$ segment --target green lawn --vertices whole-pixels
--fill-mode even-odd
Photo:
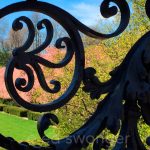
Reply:
[[[5,136],[13,137],[15,140],[20,141],[30,141],[39,140],[40,138],[37,131],[36,126],[37,128],[37,123],[35,121],[27,120],[11,115],[4,113],[0,113],[0,133],[4,135]],[[48,137],[52,138],[56,135],[55,132],[55,128],[52,127],[47,130],[49,131],[46,131]]]

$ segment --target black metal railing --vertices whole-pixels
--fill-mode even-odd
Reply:
[[[44,132],[53,122],[57,124],[59,123],[57,116],[53,114],[47,113],[40,117],[37,127],[40,136],[44,142],[48,143],[49,147],[31,146],[27,143],[19,143],[11,138],[7,138],[0,134],[0,146],[7,149],[17,150],[30,149],[37,149],[70,150],[79,150],[86,147],[91,143],[93,143],[93,150],[105,149],[109,149],[109,140],[97,138],[103,130],[107,128],[111,133],[116,134],[120,131],[120,136],[123,137],[122,142],[117,142],[113,150],[144,150],[146,149],[140,138],[137,127],[138,120],[142,115],[146,124],[150,125],[150,117],[149,110],[150,102],[149,97],[150,93],[149,66],[150,55],[148,53],[150,38],[150,32],[146,33],[132,48],[127,55],[124,60],[111,74],[111,79],[103,83],[96,77],[96,72],[94,68],[85,68],[84,47],[79,32],[81,32],[91,37],[100,39],[105,39],[114,37],[120,34],[125,30],[129,23],[130,17],[130,11],[128,3],[124,0],[103,0],[103,1],[100,7],[100,11],[103,17],[108,18],[115,15],[120,11],[121,17],[120,24],[117,30],[110,34],[105,34],[99,33],[91,29],[84,25],[71,15],[65,11],[51,4],[35,0],[27,0],[10,5],[1,9],[0,10],[0,19],[14,12],[31,11],[42,13],[52,18],[60,24],[70,36],[58,39],[55,45],[58,49],[62,48],[64,43],[67,50],[66,55],[62,61],[58,63],[51,62],[37,55],[50,44],[53,38],[54,29],[50,20],[46,19],[41,20],[37,25],[37,29],[40,30],[45,27],[47,32],[46,39],[39,47],[31,51],[27,51],[34,41],[35,33],[35,28],[32,22],[28,17],[22,16],[18,18],[14,21],[12,26],[14,31],[22,30],[23,26],[23,23],[27,25],[29,33],[27,40],[24,45],[13,50],[12,56],[6,68],[5,77],[5,81],[7,89],[10,95],[18,104],[27,109],[38,112],[49,112],[57,109],[65,105],[76,93],[82,81],[84,85],[83,91],[90,93],[96,92],[95,93],[96,98],[99,98],[101,94],[107,93],[107,96],[101,101],[99,103],[95,112],[84,125],[66,138],[56,141],[47,137]],[[55,87],[51,89],[47,84],[40,65],[43,65],[50,68],[61,68],[67,65],[75,55],[75,66],[73,78],[68,88],[64,94],[57,99],[47,104],[33,104],[28,102],[19,95],[17,91],[25,92],[29,92],[33,87],[35,80],[33,69],[35,72],[42,89],[50,93],[54,94],[59,92],[61,88],[61,83],[53,79],[50,83]],[[19,77],[14,83],[13,78],[13,73],[15,68],[22,70],[27,74],[28,80]],[[145,8],[148,17],[150,18],[150,1],[147,0]],[[150,138],[147,138],[147,144],[150,145]],[[116,5],[114,6],[110,6],[111,1]],[[90,142],[86,138],[92,137]],[[82,142],[75,139],[82,138]],[[70,142],[68,144],[68,138]]]

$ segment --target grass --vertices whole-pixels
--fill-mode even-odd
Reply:
[[[37,127],[37,123],[35,121],[27,120],[26,120],[22,118],[4,113],[0,113],[0,133],[7,137],[13,137],[15,140],[20,141],[29,141],[40,140],[40,138],[38,134]],[[46,135],[51,138],[53,138],[55,134],[55,129],[52,127],[51,127],[46,131]]]

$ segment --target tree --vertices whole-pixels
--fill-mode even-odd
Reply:
[[[5,46],[5,42],[6,38],[5,40],[6,36],[7,28],[8,24],[6,20],[2,19],[1,18],[0,29],[0,49],[2,50],[6,50]]]
[[[6,41],[5,42],[5,48],[7,46],[9,50],[13,50],[15,48],[19,47],[23,45],[26,39],[26,29],[25,28],[19,31],[17,31],[17,32],[12,29],[10,31],[8,35],[8,37]]]
[[[52,20],[53,27],[54,31],[54,34],[53,39],[56,40],[62,37],[67,36],[67,34],[61,25],[59,25],[56,21]]]
[[[35,27],[35,38],[32,48],[34,49],[40,46],[42,42],[43,41],[44,41],[46,36],[44,30],[39,31],[36,27],[37,27],[38,22],[42,20],[43,19],[44,19],[43,15],[42,15],[38,13],[34,13],[31,15],[31,19]],[[64,30],[62,26],[57,23],[57,22],[50,18],[48,18],[51,23],[52,23],[53,27],[53,33],[54,31],[53,36],[52,44],[54,44],[56,40],[60,38],[61,37],[67,36],[67,34]]]
[[[31,19],[35,27],[35,37],[33,45],[33,49],[34,49],[40,46],[42,41],[42,33],[36,28],[38,23],[38,22],[42,20],[42,16],[38,13],[34,12],[31,16]]]

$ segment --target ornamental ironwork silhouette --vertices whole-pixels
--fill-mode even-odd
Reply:
[[[5,75],[5,81],[7,89],[10,95],[18,104],[27,109],[38,112],[49,112],[63,106],[70,101],[80,87],[81,81],[84,84],[83,91],[90,93],[91,99],[97,98],[98,100],[102,93],[108,95],[101,101],[99,103],[95,112],[84,125],[64,139],[56,140],[51,139],[45,135],[44,131],[51,125],[54,123],[58,124],[59,121],[56,115],[50,113],[46,113],[39,118],[37,125],[37,129],[41,139],[49,145],[48,147],[34,146],[24,142],[19,143],[12,138],[7,138],[0,134],[0,146],[7,149],[14,150],[36,149],[55,150],[79,150],[87,147],[89,143],[93,143],[93,150],[109,149],[110,144],[108,140],[99,138],[98,137],[104,129],[108,129],[111,133],[116,134],[120,131],[120,136],[124,138],[122,142],[117,142],[113,150],[146,150],[146,149],[140,138],[137,127],[138,119],[142,116],[146,124],[150,125],[150,80],[149,76],[150,68],[150,56],[149,54],[150,32],[147,33],[134,45],[126,56],[124,60],[116,69],[111,72],[111,79],[103,83],[97,78],[95,68],[85,68],[84,46],[79,31],[90,37],[97,38],[101,40],[114,37],[120,34],[125,30],[129,23],[130,17],[130,11],[128,3],[124,0],[103,0],[103,1],[100,7],[100,13],[104,18],[108,18],[114,16],[120,11],[121,17],[120,23],[117,30],[110,34],[105,34],[99,33],[87,27],[67,12],[58,7],[48,3],[35,0],[29,0],[15,3],[0,9],[0,19],[14,12],[31,11],[42,13],[52,18],[60,24],[65,29],[69,36],[58,39],[55,44],[58,49],[64,47],[64,42],[67,52],[63,60],[58,63],[54,63],[39,56],[38,54],[50,44],[53,38],[54,31],[52,23],[50,20],[46,19],[41,20],[37,25],[37,29],[40,30],[46,27],[47,34],[44,43],[37,48],[31,51],[27,51],[34,41],[35,33],[35,28],[32,21],[27,16],[21,16],[14,21],[12,27],[15,32],[23,28],[23,23],[27,25],[29,33],[25,44],[20,47],[13,50],[12,57],[7,65]],[[46,81],[40,65],[41,65],[51,68],[61,68],[67,65],[75,55],[75,68],[71,83],[66,91],[58,99],[46,104],[33,104],[26,101],[16,91],[29,92],[33,87],[35,79],[33,71],[36,73],[39,83],[43,90],[49,93],[54,94],[61,90],[61,83],[55,80],[49,81],[55,88],[50,88]],[[13,81],[13,73],[15,68],[22,70],[27,74],[28,80],[20,77]],[[147,15],[150,19],[150,1],[147,0],[145,7]],[[147,145],[150,145],[150,138],[145,138]],[[110,3],[114,3],[114,6],[110,6]],[[82,138],[82,140],[77,140],[78,138]]]

